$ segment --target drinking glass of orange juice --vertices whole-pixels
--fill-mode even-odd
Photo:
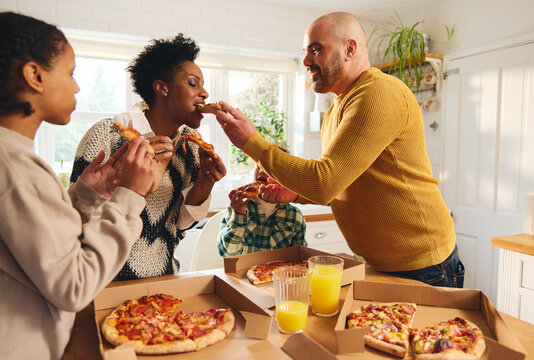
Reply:
[[[338,310],[344,262],[341,258],[333,256],[316,256],[309,258],[308,263],[311,279],[311,296],[312,312],[317,315],[326,317],[336,315]]]
[[[310,281],[308,269],[304,267],[293,266],[281,267],[274,270],[273,275],[275,295],[276,313],[278,327],[281,332],[290,334],[302,332],[306,326],[308,311],[310,288]]]

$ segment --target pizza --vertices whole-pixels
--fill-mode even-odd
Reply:
[[[253,182],[239,187],[237,190],[244,192],[246,197],[251,199],[254,198],[258,198],[260,190],[261,183],[257,182]]]
[[[199,133],[196,131],[193,133],[189,133],[182,136],[183,142],[182,146],[183,148],[184,153],[187,153],[186,144],[187,141],[190,141],[196,144],[200,147],[202,148],[211,155],[215,155],[214,146],[206,142],[201,138]]]
[[[416,310],[416,304],[410,303],[388,303],[380,305],[372,304],[366,305],[346,316],[348,329],[369,327],[369,331],[364,336],[364,341],[367,346],[403,358],[408,354],[411,345],[415,360],[452,360],[477,359],[481,357],[485,349],[484,335],[475,324],[459,317],[420,329],[412,328],[413,320]]]
[[[405,357],[409,349],[410,342],[409,341],[410,332],[416,308],[416,304],[410,303],[389,303],[380,305],[373,304],[369,304],[351,313],[347,317],[347,324],[349,328],[357,328],[370,327],[370,329],[364,336],[364,340],[365,344],[375,349],[403,358]]]
[[[167,294],[157,294],[150,296],[144,296],[135,300],[129,300],[125,302],[106,317],[102,325],[102,334],[111,344],[117,346],[127,343],[132,343],[136,354],[164,354],[186,352],[199,350],[222,340],[233,330],[235,319],[231,309],[212,309],[202,312],[185,313],[177,310],[183,300]]]
[[[286,266],[299,266],[308,267],[308,260],[293,261],[283,260],[276,260],[278,261],[273,261],[262,264],[258,264],[251,267],[247,272],[247,277],[252,284],[258,284],[272,282],[273,280],[273,272],[275,268]]]
[[[460,360],[467,359],[477,359],[481,357],[485,349],[485,343],[484,336],[480,329],[473,323],[459,317],[454,317],[456,318],[440,322],[432,326],[426,327],[422,329],[412,329],[412,344],[415,357],[416,360],[449,360],[456,359]]]
[[[215,111],[213,110],[218,110],[223,111],[221,107],[218,103],[210,103],[206,104],[197,104],[195,105],[196,109],[202,113],[212,113]]]
[[[114,125],[117,129],[122,137],[129,142],[133,141],[135,138],[141,136],[141,134],[135,129],[130,127],[126,127],[114,121]],[[147,152],[151,155],[155,155],[155,153],[154,148],[150,145],[149,144]]]

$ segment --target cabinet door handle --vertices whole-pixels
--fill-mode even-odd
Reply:
[[[327,235],[327,233],[325,232],[314,232],[314,238],[318,239],[322,239],[326,237]]]

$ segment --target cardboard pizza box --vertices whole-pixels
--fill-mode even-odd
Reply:
[[[104,360],[167,359],[249,359],[267,354],[270,359],[291,359],[288,355],[267,340],[272,324],[272,313],[261,308],[227,282],[227,276],[210,275],[190,273],[185,275],[170,275],[138,280],[114,282],[100,292],[94,301],[95,319],[98,330],[100,351]],[[234,330],[224,339],[199,351],[185,353],[162,355],[140,355],[136,357],[134,350],[126,344],[116,347],[110,344],[101,334],[101,326],[106,316],[128,299],[135,299],[147,295],[152,295],[158,293],[164,293],[185,299],[179,308],[185,312],[203,311],[213,308],[232,308],[236,321]]]
[[[332,254],[303,246],[291,247],[243,255],[224,258],[224,272],[239,281],[231,283],[233,286],[246,293],[257,304],[262,308],[267,309],[275,306],[273,283],[269,283],[253,285],[247,278],[246,273],[251,266],[277,260],[288,260],[297,261],[307,259],[313,256],[322,255],[332,255],[342,257],[344,261],[344,267],[342,279],[342,286],[351,284],[355,280],[363,280],[365,277],[365,264],[349,256],[342,254]]]
[[[418,304],[414,318],[413,327],[418,328],[424,327],[459,316],[476,324],[485,335],[486,349],[481,359],[492,360],[504,359],[511,360],[520,360],[526,357],[525,351],[517,338],[510,330],[491,302],[481,290],[434,287],[423,285],[391,284],[379,282],[363,281],[354,281],[349,290],[342,306],[334,329],[337,349],[338,358],[344,359],[344,355],[351,359],[391,359],[396,357],[364,346],[363,336],[369,329],[346,329],[346,318],[348,314],[364,305],[374,302],[378,303],[387,302],[409,302]],[[410,354],[404,359],[413,359]]]

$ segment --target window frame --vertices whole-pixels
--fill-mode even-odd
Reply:
[[[289,144],[293,144],[293,121],[295,114],[292,95],[294,91],[298,68],[298,59],[287,55],[273,54],[236,49],[208,46],[199,43],[201,50],[195,63],[200,67],[211,71],[211,88],[207,89],[210,94],[209,100],[214,99],[227,101],[229,97],[229,74],[230,70],[273,73],[281,74],[279,108],[288,114],[288,120],[286,131],[287,140]],[[63,31],[78,57],[129,61],[141,51],[151,39],[146,37],[115,34],[64,28]],[[44,122],[36,134],[34,151],[40,156],[58,173],[72,169],[62,169],[55,161],[54,140],[54,126]],[[216,184],[212,193],[212,208],[221,208],[228,204],[227,193],[233,187],[250,181],[250,175],[245,175],[228,175],[221,181]],[[207,115],[203,125],[207,125],[212,136],[210,140],[216,149],[225,149],[229,147],[229,141],[212,115]],[[73,114],[71,121],[84,120],[91,120],[95,122],[104,118],[114,116],[116,113],[94,112],[82,112],[78,111]],[[131,83],[127,78],[125,102],[127,111],[141,98],[134,93]],[[221,155],[225,164],[229,164],[231,153],[224,151]]]

